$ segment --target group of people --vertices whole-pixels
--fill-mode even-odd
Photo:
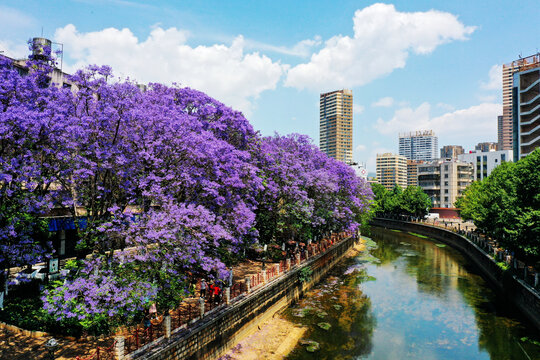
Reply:
[[[211,280],[208,284],[204,278],[200,281],[200,297],[204,299],[204,298],[208,297],[210,302],[217,304],[221,303],[223,299],[223,289],[219,285],[218,281]],[[233,273],[230,269],[228,277],[225,281],[224,285],[230,288],[233,284]]]

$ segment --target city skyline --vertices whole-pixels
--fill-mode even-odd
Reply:
[[[346,87],[354,91],[353,160],[367,163],[368,170],[374,173],[376,153],[397,152],[398,132],[433,129],[439,137],[439,146],[451,144],[461,145],[469,152],[478,142],[497,142],[497,116],[502,114],[502,65],[537,52],[540,31],[533,25],[540,6],[537,1],[526,1],[519,7],[507,7],[505,2],[492,2],[489,8],[477,3],[469,4],[395,1],[391,4],[345,2],[337,8],[333,2],[301,3],[290,4],[278,1],[271,4],[220,3],[212,1],[178,5],[157,1],[150,4],[133,1],[61,1],[53,4],[34,1],[19,3],[0,1],[0,19],[4,25],[0,31],[0,51],[9,56],[20,57],[27,55],[25,40],[42,35],[64,45],[64,70],[71,71],[87,63],[110,64],[117,75],[126,76],[141,82],[175,82],[198,89],[235,108],[243,111],[255,128],[265,135],[296,132],[309,135],[315,144],[319,143],[318,94]]]

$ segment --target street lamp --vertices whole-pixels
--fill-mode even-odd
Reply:
[[[54,352],[55,352],[59,345],[58,341],[56,339],[52,338],[45,343],[45,348],[47,349],[48,353],[48,358],[52,360],[56,359],[55,358]]]
[[[263,248],[263,257],[262,270],[265,270],[266,267],[265,262],[266,258],[267,244],[265,244]]]

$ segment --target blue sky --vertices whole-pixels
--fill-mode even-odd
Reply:
[[[397,152],[398,132],[433,129],[439,137],[439,145],[460,144],[470,151],[477,142],[496,141],[497,115],[501,113],[501,64],[540,51],[540,0],[506,1],[398,1],[387,3],[360,1],[137,1],[133,0],[11,1],[0,0],[0,51],[15,58],[26,55],[26,39],[42,35],[64,45],[64,70],[71,71],[92,63],[112,65],[116,75],[144,82],[177,83],[204,91],[221,101],[244,112],[255,128],[265,135],[296,132],[309,135],[318,143],[318,100],[321,92],[344,88],[352,88],[354,99],[354,160],[368,163],[368,170],[374,171],[375,153]]]

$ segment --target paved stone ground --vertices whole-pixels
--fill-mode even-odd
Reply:
[[[17,334],[6,329],[0,329],[0,359],[19,360],[34,360],[47,359],[47,352],[44,346],[45,342],[49,339],[48,337],[36,338],[25,336],[21,334]],[[108,339],[93,341],[76,342],[58,337],[54,337],[60,342],[59,350],[55,352],[57,360],[74,359],[80,355],[83,359],[90,356],[94,353],[97,346],[106,347],[112,345],[112,339]]]
[[[49,337],[35,338],[1,328],[0,331],[0,359],[19,360],[34,360],[47,359],[47,352],[44,346]],[[107,338],[100,340],[85,340],[75,341],[57,336],[54,337],[60,342],[59,350],[55,352],[57,360],[74,359],[79,356],[84,360],[91,357],[95,353],[97,346],[104,348],[111,346],[114,341],[112,337]],[[243,281],[247,275],[260,273],[262,266],[262,262],[249,260],[245,262],[233,267],[234,281]],[[191,298],[186,300],[192,303],[196,303],[196,298]],[[121,332],[125,333],[125,330]]]

